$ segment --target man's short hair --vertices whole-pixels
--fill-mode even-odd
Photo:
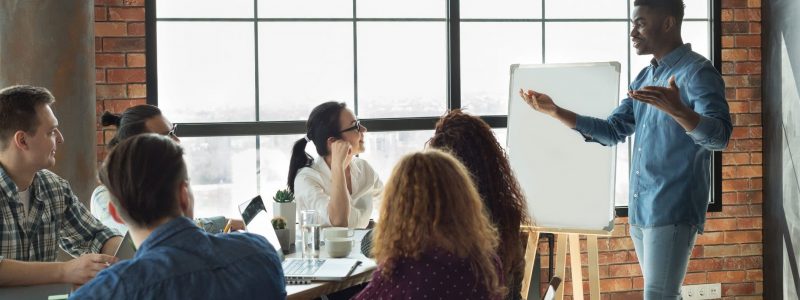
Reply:
[[[677,24],[680,25],[683,19],[685,10],[685,5],[683,0],[634,0],[634,6],[647,6],[666,15],[675,17]]]
[[[23,131],[31,134],[35,133],[39,125],[36,109],[41,105],[50,105],[56,101],[53,95],[45,88],[26,85],[15,85],[0,90],[0,151],[6,149],[10,143],[11,137],[18,131]]]
[[[111,200],[126,223],[139,227],[149,227],[166,217],[176,217],[180,215],[180,210],[177,191],[182,183],[188,179],[186,164],[183,158],[183,149],[168,137],[150,133],[135,136],[121,142],[108,155],[101,168],[99,176],[101,181],[107,188],[112,196]]]

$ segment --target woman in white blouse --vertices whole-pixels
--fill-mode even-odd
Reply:
[[[287,186],[293,191],[300,210],[317,210],[324,226],[363,228],[368,226],[372,213],[384,185],[374,170],[366,161],[354,156],[364,152],[364,136],[367,130],[346,107],[345,103],[327,102],[319,105],[313,109],[306,124],[306,136],[295,142],[292,152]],[[319,156],[315,159],[304,151],[309,141],[313,142]]]

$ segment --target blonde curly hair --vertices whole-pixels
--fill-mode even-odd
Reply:
[[[497,231],[490,221],[477,191],[466,168],[453,156],[440,150],[426,150],[405,155],[394,168],[385,187],[380,212],[380,221],[375,230],[374,245],[373,252],[377,261],[382,267],[381,275],[390,280],[394,267],[393,262],[401,258],[410,258],[416,260],[427,250],[438,247],[458,257],[471,260],[476,282],[482,282],[492,296],[503,297],[507,291],[500,279],[500,270],[496,264],[496,253],[498,242]]]

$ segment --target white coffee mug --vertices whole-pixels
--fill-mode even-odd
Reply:
[[[352,238],[354,234],[354,230],[346,227],[328,227],[323,229],[323,239],[334,238],[342,237],[343,238]]]
[[[355,242],[352,238],[346,237],[332,237],[325,239],[325,246],[326,250],[330,257],[334,258],[338,258],[347,257],[353,249]]]

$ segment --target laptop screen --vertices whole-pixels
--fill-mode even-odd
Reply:
[[[242,214],[246,224],[246,231],[263,236],[275,249],[278,253],[282,253],[280,244],[277,235],[272,226],[270,215],[266,210],[260,197],[257,197],[245,203],[240,206],[240,211]]]

